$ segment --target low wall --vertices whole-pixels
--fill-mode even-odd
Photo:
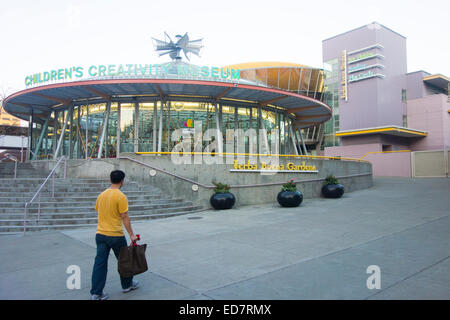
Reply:
[[[413,175],[415,177],[449,177],[450,167],[450,163],[449,158],[450,154],[449,150],[429,150],[427,151],[417,151],[412,153]]]
[[[302,158],[279,158],[279,164],[283,165],[285,170],[288,163],[299,165],[315,166],[318,172],[314,173],[280,172],[273,174],[264,174],[252,171],[248,172],[230,172],[236,167],[232,164],[187,164],[179,165],[172,163],[170,155],[138,155],[131,153],[120,156],[130,158],[79,160],[67,160],[67,176],[74,178],[92,178],[107,179],[111,171],[117,169],[123,170],[126,174],[127,179],[153,185],[173,196],[180,197],[208,208],[210,207],[209,200],[213,192],[212,180],[231,185],[231,191],[236,197],[236,206],[266,203],[274,203],[282,185],[293,178],[297,184],[298,189],[304,194],[304,198],[321,197],[321,188],[325,177],[330,174],[335,175],[344,186],[347,192],[368,188],[372,186],[372,165],[367,162]],[[54,161],[31,161],[34,167],[39,168],[52,169],[55,163]],[[132,161],[133,159],[154,167],[156,173],[153,177],[149,172],[153,169]],[[56,170],[61,177],[64,165]],[[195,192],[192,187],[195,183],[199,189]],[[179,177],[170,176],[167,172],[178,176]],[[257,163],[259,169],[262,163]]]
[[[371,162],[373,167],[373,176],[379,176],[402,177],[411,177],[411,152],[393,152],[391,153],[376,153],[368,154],[364,159]]]

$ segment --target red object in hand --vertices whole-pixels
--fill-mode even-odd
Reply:
[[[137,247],[137,243],[136,242],[140,240],[140,235],[138,234],[136,235],[137,239],[137,240],[132,241],[132,245],[136,247]]]

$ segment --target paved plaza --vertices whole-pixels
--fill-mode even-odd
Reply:
[[[116,259],[111,252],[106,290],[111,299],[450,299],[450,179],[440,178],[427,179],[375,178],[373,188],[345,194],[342,199],[307,199],[297,208],[281,208],[277,204],[245,207],[224,211],[206,211],[172,218],[133,223],[134,229],[148,245],[149,271],[135,278],[142,284],[139,289],[126,294],[121,292]],[[84,228],[70,231],[29,233],[25,235],[0,235],[0,299],[89,299],[90,282],[95,253],[95,228]],[[81,274],[81,288],[70,290],[66,284],[68,277],[67,268],[72,265],[80,266]],[[367,279],[372,275],[367,273],[367,268],[374,265],[380,268],[381,289],[367,289]]]

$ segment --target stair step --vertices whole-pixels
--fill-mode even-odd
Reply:
[[[145,216],[133,217],[135,216],[130,216],[131,221],[135,223],[141,222],[147,220],[154,219],[158,219],[172,217],[194,213],[200,212],[204,210],[201,206],[196,206],[188,209],[191,210],[176,211],[153,213]],[[72,229],[84,227],[96,227],[98,223],[81,223],[79,224],[64,224],[42,225],[26,225],[27,232],[30,231],[57,230]],[[23,233],[23,219],[20,225],[10,226],[6,226],[0,225],[0,234],[6,234]]]
[[[88,201],[66,202],[41,202],[40,207],[41,207],[41,211],[49,209],[62,208],[71,208],[75,209],[90,208],[95,208],[95,200],[93,201]],[[139,207],[149,205],[163,204],[173,202],[178,202],[183,201],[183,199],[177,198],[167,198],[165,199],[154,199],[132,200],[133,201],[128,200],[128,206],[131,208]],[[12,210],[19,209],[23,211],[26,208],[24,203],[10,203],[0,203],[0,213]],[[38,208],[38,204],[36,200],[35,202],[28,206],[28,211],[33,210]]]
[[[76,219],[93,218],[97,217],[97,212],[66,212],[64,213],[45,213],[40,215],[40,219]],[[191,207],[196,206],[190,202],[182,202],[182,203],[161,207],[130,211],[129,215],[137,216],[149,214],[156,212],[164,212],[185,207]],[[24,215],[23,213],[17,213],[15,214],[4,214],[0,215],[1,219],[0,220],[1,222],[5,223],[13,221],[23,221]],[[33,221],[38,219],[38,213],[27,214],[27,220]]]
[[[93,203],[91,206],[77,207],[64,207],[64,206],[41,208],[41,214],[61,213],[70,212],[96,212]],[[143,210],[150,209],[158,207],[166,207],[176,203],[181,203],[185,200],[181,199],[171,199],[161,203],[150,203],[134,205],[129,205],[129,210]],[[0,208],[0,216],[3,216],[5,214],[22,213],[24,212],[24,208]],[[27,213],[37,213],[38,209],[37,207],[27,208]]]
[[[76,187],[62,187],[54,186],[54,193],[65,193],[73,191],[77,191],[94,192],[99,193],[104,191],[109,188],[103,186],[95,187],[84,187],[80,186]],[[40,185],[34,186],[27,186],[29,187],[18,186],[2,187],[3,191],[0,191],[0,194],[5,193],[17,192],[22,191],[31,192],[35,193],[39,189]],[[122,192],[133,191],[152,191],[152,188],[136,187],[132,187],[121,190]],[[41,190],[41,192],[52,192],[52,185],[48,186],[44,186]]]
[[[99,192],[103,191],[108,188],[102,186],[96,187],[88,187],[79,185],[81,186],[64,186],[66,187],[56,186],[54,187],[55,192]],[[37,192],[38,186],[32,187],[0,187],[0,192],[11,192],[12,189],[17,192]],[[149,188],[141,187],[133,187],[131,188],[124,188],[123,192],[124,191],[145,191]],[[42,190],[47,192],[51,192],[52,188],[51,184],[43,187]]]
[[[49,195],[45,195],[41,194],[41,203],[45,202],[54,203],[58,203],[71,202],[76,201],[77,203],[82,202],[94,202],[95,204],[98,194],[89,197],[75,196],[57,197],[53,198]],[[137,200],[167,199],[170,199],[170,197],[166,195],[160,194],[144,194],[142,195],[127,195],[129,202]],[[28,202],[31,198],[32,195],[24,197],[0,197],[0,202],[7,202],[9,199],[9,202],[18,203],[23,207],[25,202]],[[37,200],[31,204],[33,205],[37,204]]]
[[[42,202],[42,198],[40,205],[41,210],[54,208],[56,207],[60,208],[67,207],[79,208],[88,207],[90,208],[94,206],[96,202],[94,198],[93,201],[87,201],[67,202],[63,201],[55,202]],[[140,206],[150,204],[157,204],[171,202],[178,202],[184,200],[182,199],[165,198],[167,199],[153,199],[129,200],[129,207]],[[24,209],[24,203],[0,202],[0,214],[3,208],[5,210],[12,209]],[[36,209],[39,205],[37,200],[28,206],[29,209]]]

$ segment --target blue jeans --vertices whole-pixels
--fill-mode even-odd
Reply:
[[[108,267],[108,259],[111,248],[118,260],[120,249],[122,247],[127,246],[127,244],[125,236],[107,236],[100,234],[96,234],[96,239],[97,251],[94,264],[92,276],[92,288],[90,292],[92,294],[102,295],[106,282]],[[120,277],[122,288],[125,289],[129,288],[132,284],[133,277],[124,278]]]

